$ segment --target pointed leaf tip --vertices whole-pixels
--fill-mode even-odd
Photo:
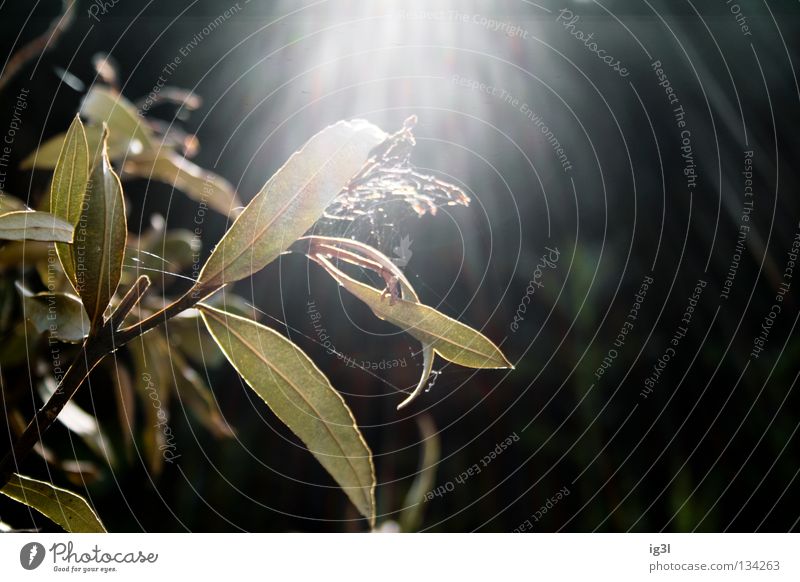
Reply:
[[[308,356],[294,344],[275,331],[254,321],[228,313],[205,304],[198,304],[202,317],[209,331],[229,361],[246,382],[264,401],[280,420],[298,436],[344,491],[362,515],[375,525],[375,475],[371,452],[355,422],[353,415],[341,396]]]

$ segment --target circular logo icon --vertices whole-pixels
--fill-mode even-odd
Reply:
[[[33,570],[40,566],[45,557],[45,549],[43,545],[37,542],[30,542],[23,546],[20,552],[20,562],[23,568],[27,570]]]

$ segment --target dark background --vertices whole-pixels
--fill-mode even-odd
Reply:
[[[429,413],[438,428],[442,449],[436,486],[455,483],[453,490],[424,504],[424,531],[511,531],[529,519],[534,531],[784,531],[797,529],[798,512],[797,281],[793,283],[759,359],[749,355],[773,302],[799,225],[797,173],[800,92],[797,77],[800,6],[794,2],[738,1],[753,35],[745,37],[725,2],[540,1],[388,3],[335,0],[315,3],[240,1],[237,13],[201,40],[169,78],[170,84],[195,90],[205,102],[182,126],[202,143],[196,162],[230,179],[246,202],[310,135],[337,119],[362,117],[393,131],[411,114],[419,116],[415,162],[460,184],[474,200],[469,208],[451,207],[419,219],[399,207],[374,244],[390,255],[404,235],[412,241],[407,272],[424,302],[479,329],[502,346],[515,371],[472,371],[438,361],[436,383],[407,410],[394,411],[422,365],[414,340],[380,321],[299,256],[284,257],[236,289],[310,354],[345,396],[376,458],[380,523],[396,517],[419,464],[420,440],[414,416]],[[173,411],[181,460],[153,480],[139,460],[110,470],[86,492],[111,531],[353,531],[365,526],[319,465],[225,365],[211,372],[222,412],[237,430],[238,440],[216,440]],[[227,1],[120,2],[91,21],[84,1],[72,26],[34,68],[34,61],[0,95],[0,132],[8,126],[19,89],[29,88],[31,101],[13,149],[14,166],[44,139],[66,128],[83,94],[60,82],[57,69],[66,69],[88,86],[95,79],[90,57],[102,50],[117,60],[123,94],[134,100],[150,92],[163,68],[210,22],[235,4]],[[158,211],[172,227],[190,226],[197,205],[165,185],[130,182],[126,188],[132,229]],[[5,56],[46,29],[59,2],[0,3],[0,42]],[[698,176],[696,189],[687,190],[676,122],[650,63],[660,60],[685,110]],[[754,208],[746,245],[728,300],[719,297],[736,245],[744,188],[742,172],[744,151],[754,151]],[[313,298],[337,349],[361,362],[405,358],[408,366],[370,373],[346,366],[318,345],[305,306]],[[566,173],[539,127],[503,99],[452,82],[455,75],[502,89],[541,115],[568,155],[573,168]],[[707,282],[685,336],[648,399],[639,394],[678,326],[699,278]],[[647,275],[654,278],[633,329],[610,369],[598,380],[595,376]],[[631,71],[622,79],[555,21],[562,7],[581,17],[576,25]],[[547,270],[516,333],[509,328],[538,262],[548,246],[561,252],[556,268]],[[47,173],[14,172],[5,186],[12,193],[35,200],[47,186]],[[514,433],[518,440],[464,485],[453,480]],[[227,218],[214,214],[203,225],[206,253],[224,232]],[[0,518],[19,527],[31,525],[29,514],[0,499]],[[510,37],[474,21],[474,14],[517,25],[526,33]],[[403,10],[455,10],[469,20],[401,14]],[[565,486],[571,492],[536,521],[531,517]],[[356,224],[353,233],[366,241],[370,228]],[[28,473],[43,474],[34,459]]]

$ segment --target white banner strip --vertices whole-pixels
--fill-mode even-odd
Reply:
[[[3,580],[89,579],[122,581],[181,580],[187,575],[201,575],[203,580],[272,580],[305,580],[381,582],[419,580],[479,580],[487,582],[513,580],[575,580],[582,579],[623,581],[660,580],[800,580],[798,561],[799,538],[795,535],[779,534],[355,534],[123,534],[98,535],[8,534],[0,536],[0,570]]]

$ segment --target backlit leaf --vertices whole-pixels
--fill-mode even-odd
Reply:
[[[174,437],[170,423],[169,406],[171,392],[174,385],[168,357],[169,349],[161,329],[156,329],[128,344],[128,350],[132,357],[135,373],[133,381],[144,415],[144,422],[142,428],[142,447],[145,459],[154,476],[160,474],[167,456],[172,454],[171,446],[174,447]]]
[[[209,330],[233,366],[283,423],[287,425],[303,442],[342,488],[359,511],[374,525],[375,511],[374,491],[375,477],[371,453],[355,423],[353,415],[338,392],[333,389],[328,380],[307,355],[291,342],[278,333],[258,323],[202,304],[201,312]]]
[[[200,274],[199,284],[213,287],[248,277],[274,260],[311,227],[348,182],[363,166],[373,148],[383,142],[387,135],[375,125],[363,120],[338,122],[316,134],[278,170],[239,216],[212,253]]]
[[[487,338],[477,331],[447,316],[428,306],[401,298],[395,300],[393,304],[379,291],[348,276],[323,257],[317,257],[325,268],[346,290],[367,304],[376,316],[396,325],[425,344],[430,344],[437,353],[449,361],[464,366],[474,368],[509,368],[513,367],[498,348]]]
[[[114,455],[98,422],[97,418],[87,412],[73,401],[68,401],[56,419],[72,432],[78,435],[97,456],[104,459],[110,464],[114,464]],[[56,391],[57,387],[54,377],[46,377],[38,384],[38,392],[43,401],[48,401]]]
[[[204,204],[227,217],[234,209],[242,206],[234,188],[228,181],[216,174],[200,167],[172,151],[163,149],[153,160],[145,157],[136,157],[126,160],[124,167],[125,174],[142,178],[156,180],[170,185],[184,193],[197,202]]]
[[[31,169],[45,170],[55,168],[68,133],[61,133],[49,139],[22,161],[20,168],[24,170]],[[135,155],[141,153],[143,148],[142,144],[139,140],[127,138],[119,134],[111,133],[107,140],[108,153],[110,160],[118,160],[128,155]],[[99,148],[101,142],[103,130],[102,125],[91,125],[84,125],[85,133],[89,152],[93,155]]]
[[[95,124],[100,125],[105,122],[109,128],[109,132],[126,140],[138,140],[146,151],[152,148],[152,132],[146,124],[140,117],[134,105],[119,93],[111,88],[97,85],[92,87],[83,100],[80,110],[81,115]]]
[[[47,212],[29,211],[22,210],[10,212],[0,215],[0,239],[9,240],[32,240],[50,242],[72,243],[74,227],[69,223]]]
[[[382,275],[390,280],[395,280],[400,289],[400,297],[414,303],[419,303],[419,297],[402,271],[393,261],[377,250],[365,244],[355,240],[314,235],[302,238],[310,244],[309,252],[327,254],[334,252],[343,260],[364,266],[371,265],[371,269],[380,271]],[[416,387],[397,407],[398,411],[407,406],[417,398],[427,384],[431,374],[435,356],[433,345],[423,338],[419,338],[422,344],[423,362],[421,376]]]
[[[48,338],[56,339],[60,341],[77,343],[83,341],[88,334],[90,327],[90,323],[79,298],[67,293],[32,293],[17,284],[23,299],[25,316],[33,323],[37,331],[41,334],[47,333]]]
[[[84,498],[76,494],[48,483],[20,475],[14,474],[9,482],[0,491],[3,494],[36,510],[66,530],[71,533],[104,533],[106,530],[93,510]]]
[[[213,394],[202,378],[186,361],[176,350],[171,353],[176,383],[177,396],[184,407],[188,408],[201,424],[213,434],[218,437],[232,437],[234,433],[221,414]],[[214,350],[219,351],[215,346]]]
[[[51,184],[50,199],[50,212],[73,226],[77,226],[81,215],[81,209],[87,186],[89,175],[89,152],[83,125],[77,115],[71,124],[59,155]],[[60,243],[56,245],[56,250],[64,271],[72,284],[76,286],[75,265],[73,247],[66,244]]]
[[[111,167],[105,146],[97,160],[88,185],[82,211],[77,225],[73,247],[75,262],[76,289],[82,299],[93,328],[103,323],[103,315],[119,284],[127,236],[124,202],[121,185],[118,177]]]

